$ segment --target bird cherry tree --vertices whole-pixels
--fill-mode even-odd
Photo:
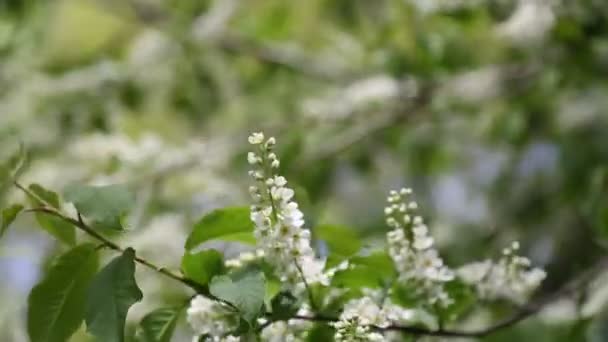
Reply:
[[[549,298],[529,300],[546,275],[544,271],[531,265],[528,258],[518,255],[519,243],[515,241],[496,257],[459,266],[450,265],[442,258],[424,218],[420,215],[411,188],[389,191],[385,208],[386,234],[385,246],[380,249],[367,248],[351,230],[338,225],[322,225],[309,229],[297,201],[297,195],[280,172],[280,161],[274,151],[276,140],[254,132],[248,139],[252,151],[248,153],[251,203],[247,206],[222,208],[205,215],[195,224],[187,241],[181,266],[160,266],[138,256],[134,248],[121,246],[111,240],[111,231],[121,231],[134,199],[128,189],[120,185],[99,186],[71,185],[59,194],[36,184],[21,184],[19,177],[26,155],[23,148],[3,164],[0,171],[8,186],[14,186],[25,194],[26,201],[2,209],[0,236],[6,231],[18,215],[33,214],[39,226],[70,249],[55,260],[45,277],[32,289],[28,301],[27,325],[32,342],[67,341],[84,322],[87,332],[99,341],[120,342],[125,340],[126,317],[131,306],[144,298],[134,276],[136,267],[146,267],[192,290],[190,300],[152,311],[138,323],[136,339],[141,341],[170,342],[178,321],[184,316],[192,329],[193,341],[303,341],[307,340],[368,341],[402,340],[408,336],[481,337],[515,324],[538,311],[543,305],[560,296],[559,291]],[[516,307],[510,317],[478,330],[460,330],[455,328],[464,315],[493,301],[509,301]],[[250,243],[256,247],[233,259],[225,259],[221,252],[208,247],[207,241],[219,240]],[[100,265],[100,250],[111,250],[117,255],[105,265]],[[321,240],[325,246],[323,254],[313,248]],[[84,238],[77,239],[76,230],[82,231]]]

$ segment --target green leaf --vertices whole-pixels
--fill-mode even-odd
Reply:
[[[0,186],[4,187],[13,179],[17,178],[23,169],[27,158],[27,152],[25,148],[24,144],[20,144],[18,150],[9,155],[6,159],[0,162]]]
[[[314,230],[316,237],[326,242],[329,248],[330,253],[334,253],[345,257],[349,257],[357,253],[361,249],[362,243],[356,231],[349,227],[337,225],[319,225]]]
[[[46,213],[36,213],[35,216],[36,220],[42,229],[46,230],[50,234],[59,240],[69,245],[74,245],[76,242],[76,234],[75,227],[69,223],[59,218]]]
[[[74,245],[76,242],[76,234],[75,227],[71,224],[59,218],[47,213],[39,212],[34,215],[40,227],[59,240],[69,245]],[[42,206],[47,204],[53,208],[59,210],[61,209],[61,201],[58,194],[45,188],[38,184],[31,184],[27,189],[36,196],[29,196],[29,199],[33,206]]]
[[[292,294],[286,291],[282,291],[273,298],[271,303],[272,309],[272,318],[278,320],[285,320],[295,316],[300,306],[296,297]]]
[[[349,269],[337,271],[332,280],[332,285],[347,288],[362,288],[364,287],[375,288],[384,286],[387,282],[395,276],[395,271],[392,261],[385,251],[376,251],[366,256],[355,256],[349,259]]]
[[[170,342],[176,326],[181,310],[180,308],[161,308],[151,312],[144,317],[140,323],[139,332],[138,336],[140,341],[145,342]]]
[[[185,253],[182,259],[182,271],[187,277],[202,285],[206,285],[215,276],[222,273],[224,269],[223,255],[215,250],[211,249],[209,250],[205,250],[198,253],[192,254],[188,252]]]
[[[332,285],[337,287],[350,289],[371,288],[380,288],[383,284],[382,277],[371,268],[363,266],[352,266],[347,269],[337,271],[332,279]]]
[[[120,185],[98,186],[90,186],[74,185],[67,188],[64,194],[67,201],[72,202],[78,211],[87,218],[91,220],[93,225],[99,228],[122,230],[123,226],[122,222],[133,206],[134,198],[131,192],[125,187]]]
[[[250,209],[245,207],[233,207],[215,210],[206,215],[196,223],[193,230],[186,243],[186,249],[190,250],[207,241],[212,240],[237,241],[248,243],[256,243],[253,234],[253,224],[250,219]]]
[[[255,320],[260,314],[263,308],[265,291],[265,279],[263,273],[255,270],[246,270],[245,272],[237,273],[230,276],[217,276],[213,278],[210,284],[210,294],[231,304],[238,309],[241,316],[253,326]]]
[[[133,304],[139,301],[143,298],[142,292],[138,287],[134,278],[135,266],[134,258],[136,253],[132,248],[128,248],[122,255],[114,259],[100,271],[93,281],[89,290],[86,308],[86,313],[85,317],[88,331],[100,341],[107,342],[120,342],[124,341],[124,332],[126,316],[129,309]]]
[[[27,325],[29,337],[32,342],[65,342],[81,326],[84,316],[87,290],[99,264],[94,244],[83,244],[72,249],[61,256],[51,268],[43,280],[31,290],[28,300],[28,306]]]
[[[376,250],[378,251],[373,251],[369,254],[364,256],[355,256],[350,259],[350,265],[365,266],[371,269],[382,278],[391,278],[395,276],[396,272],[393,262],[391,258],[386,251],[382,250]]]
[[[30,199],[35,206],[41,206],[45,204],[37,199],[40,198],[51,206],[56,209],[60,209],[60,200],[58,194],[52,191],[45,188],[38,184],[31,184],[28,188],[31,192],[37,196],[38,198],[32,196]]]
[[[23,205],[19,204],[15,204],[11,206],[2,210],[1,216],[0,227],[0,238],[2,237],[8,228],[16,218],[20,212],[24,209]]]

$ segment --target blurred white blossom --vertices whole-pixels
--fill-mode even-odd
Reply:
[[[497,28],[499,35],[503,36],[518,44],[526,45],[540,42],[547,34],[551,29],[555,23],[555,14],[550,0],[520,0],[518,6],[510,17]]]
[[[459,268],[456,273],[461,280],[468,284],[474,286],[480,298],[493,300],[498,299],[507,299],[519,304],[524,303],[529,297],[540,285],[546,276],[545,271],[539,268],[532,267],[529,259],[515,254],[519,249],[519,242],[513,242],[512,245],[504,249],[502,257],[496,262],[489,260],[467,264]]]

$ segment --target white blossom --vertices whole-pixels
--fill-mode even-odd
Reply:
[[[310,244],[310,231],[304,228],[305,223],[304,216],[294,198],[295,194],[294,190],[288,187],[286,178],[275,173],[280,161],[277,156],[272,150],[277,141],[272,136],[265,141],[263,133],[253,133],[249,138],[249,142],[256,147],[256,151],[250,152],[248,159],[256,158],[256,163],[250,163],[255,168],[249,172],[256,184],[251,188],[250,192],[255,203],[251,208],[251,220],[255,226],[254,234],[257,241],[258,248],[263,251],[267,261],[275,267],[275,271],[285,287],[304,290],[304,282],[328,284],[328,278],[323,272],[325,262],[316,258]]]
[[[288,322],[280,321],[271,324],[262,331],[260,336],[263,341],[272,342],[294,342],[300,340],[292,330],[290,327]]]
[[[190,302],[190,306],[187,310],[187,320],[197,336],[208,335],[212,337],[214,341],[227,341],[219,338],[225,336],[237,328],[238,319],[233,311],[222,304],[197,294]]]
[[[392,324],[404,324],[411,323],[414,316],[413,310],[405,309],[391,303],[389,299],[383,299],[382,291],[363,289],[367,296],[352,300],[346,303],[338,321],[331,325],[336,329],[335,338],[336,341],[385,341],[383,334],[373,330],[373,327],[386,327]],[[381,305],[377,304],[381,301]]]
[[[511,246],[504,249],[501,258],[496,262],[489,260],[467,264],[459,268],[456,273],[462,281],[473,286],[480,297],[480,298],[489,300],[504,299],[510,300],[516,303],[524,303],[529,297],[540,285],[546,276],[545,271],[539,268],[533,268],[529,259],[517,255],[520,243],[514,242]]]
[[[399,273],[399,280],[403,282],[414,282],[417,286],[420,295],[428,298],[430,304],[438,303],[444,306],[450,305],[452,301],[443,288],[443,283],[454,280],[454,272],[445,265],[434,246],[434,240],[429,234],[429,230],[421,216],[414,215],[414,211],[418,208],[418,204],[409,198],[412,193],[411,189],[404,188],[399,191],[391,191],[387,199],[388,204],[384,211],[387,225],[393,229],[387,233],[389,253]]]
[[[253,145],[261,144],[264,140],[264,134],[260,132],[253,132],[248,138],[248,142]]]

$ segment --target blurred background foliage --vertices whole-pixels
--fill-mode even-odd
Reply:
[[[0,0],[0,154],[10,154],[23,140],[32,154],[23,178],[59,191],[72,182],[127,183],[137,194],[137,208],[130,218],[130,232],[112,237],[154,261],[178,269],[185,238],[194,220],[216,207],[247,204],[246,138],[250,131],[263,131],[278,138],[283,172],[296,187],[310,227],[323,223],[347,225],[366,238],[367,247],[384,244],[383,204],[387,191],[404,185],[413,187],[448,262],[458,263],[494,256],[512,239],[521,240],[525,253],[538,265],[546,266],[549,276],[540,294],[552,291],[597,260],[608,248],[608,164],[608,90],[608,2],[601,0],[312,0],[301,1],[239,0]],[[24,322],[27,292],[62,248],[35,228],[31,217],[23,216],[0,243],[0,339],[4,341],[26,341]],[[608,341],[608,278],[600,277],[576,296],[561,300],[524,323],[486,338],[490,341]],[[188,292],[142,269],[137,277],[147,298],[129,313],[133,322],[162,303],[186,299]],[[481,327],[505,314],[508,307],[493,304],[469,316],[458,328]],[[20,195],[4,188],[0,200],[5,205]],[[242,246],[227,244],[220,246],[228,256],[236,254]],[[175,341],[189,341],[189,329],[183,325]],[[72,340],[87,341],[84,332]]]

